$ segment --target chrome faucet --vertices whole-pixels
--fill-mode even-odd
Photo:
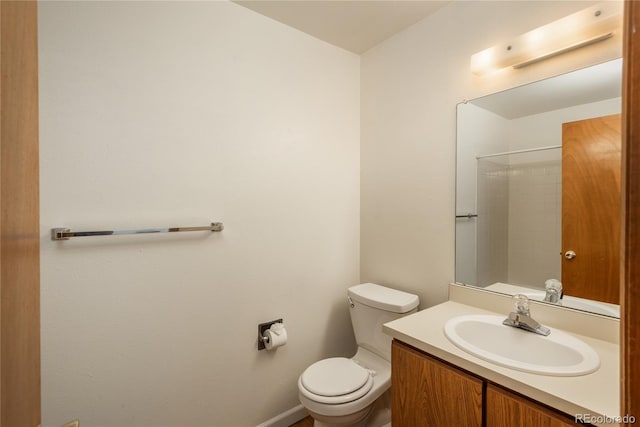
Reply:
[[[545,288],[546,292],[545,296],[544,301],[549,302],[560,305],[562,303],[563,291],[562,285],[560,281],[556,279],[550,279],[545,282]]]
[[[550,329],[541,325],[530,316],[529,303],[529,299],[524,295],[518,294],[513,296],[512,301],[514,305],[514,311],[509,314],[508,318],[503,321],[504,325],[515,327],[531,332],[546,336],[550,334]]]

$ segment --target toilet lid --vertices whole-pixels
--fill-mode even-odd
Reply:
[[[346,395],[360,389],[369,382],[371,375],[370,371],[357,364],[351,359],[337,357],[322,360],[313,364],[306,369],[301,376],[301,382],[305,389],[316,395],[330,397]]]

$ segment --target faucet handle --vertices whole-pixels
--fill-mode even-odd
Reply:
[[[529,300],[527,296],[522,294],[515,294],[512,298],[515,312],[511,312],[507,318],[503,322],[504,325],[515,327],[546,336],[550,335],[551,329],[541,325],[536,321],[530,317],[529,304]]]
[[[559,295],[562,291],[562,284],[559,280],[555,279],[549,279],[545,281],[545,289],[547,290],[551,290],[556,291]]]
[[[545,301],[557,304],[561,304],[561,300],[563,297],[563,291],[562,284],[559,280],[555,279],[549,279],[545,281],[545,289],[546,291],[544,301]]]
[[[529,307],[529,300],[527,296],[522,294],[517,294],[512,297],[512,301],[515,313],[529,316],[530,312]]]

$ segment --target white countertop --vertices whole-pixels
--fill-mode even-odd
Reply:
[[[486,314],[501,315],[506,313],[498,313],[453,301],[449,301],[388,323],[383,326],[383,331],[394,338],[497,384],[516,391],[533,399],[555,408],[569,415],[584,414],[599,416],[618,417],[620,409],[620,395],[619,346],[614,343],[574,333],[570,333],[591,346],[599,354],[601,365],[597,371],[587,375],[572,377],[560,377],[534,374],[506,368],[478,358],[458,348],[447,339],[442,329],[447,320],[453,317],[466,314]],[[601,425],[616,425],[609,423],[605,423]]]

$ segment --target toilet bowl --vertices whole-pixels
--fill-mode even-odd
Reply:
[[[391,368],[390,363],[366,349],[360,348],[353,358],[335,358],[325,359],[315,363],[305,370],[298,380],[299,397],[301,402],[307,409],[315,420],[323,421],[327,425],[345,425],[354,426],[369,416],[375,401],[390,388]]]
[[[391,339],[382,332],[382,324],[417,311],[418,296],[369,283],[348,288],[348,301],[351,308],[351,317],[358,349],[353,358],[335,357],[321,360],[308,367],[298,378],[299,399],[314,419],[314,427],[336,426],[369,427],[380,427],[390,421],[390,412],[389,391],[391,379],[391,365],[390,361]]]

